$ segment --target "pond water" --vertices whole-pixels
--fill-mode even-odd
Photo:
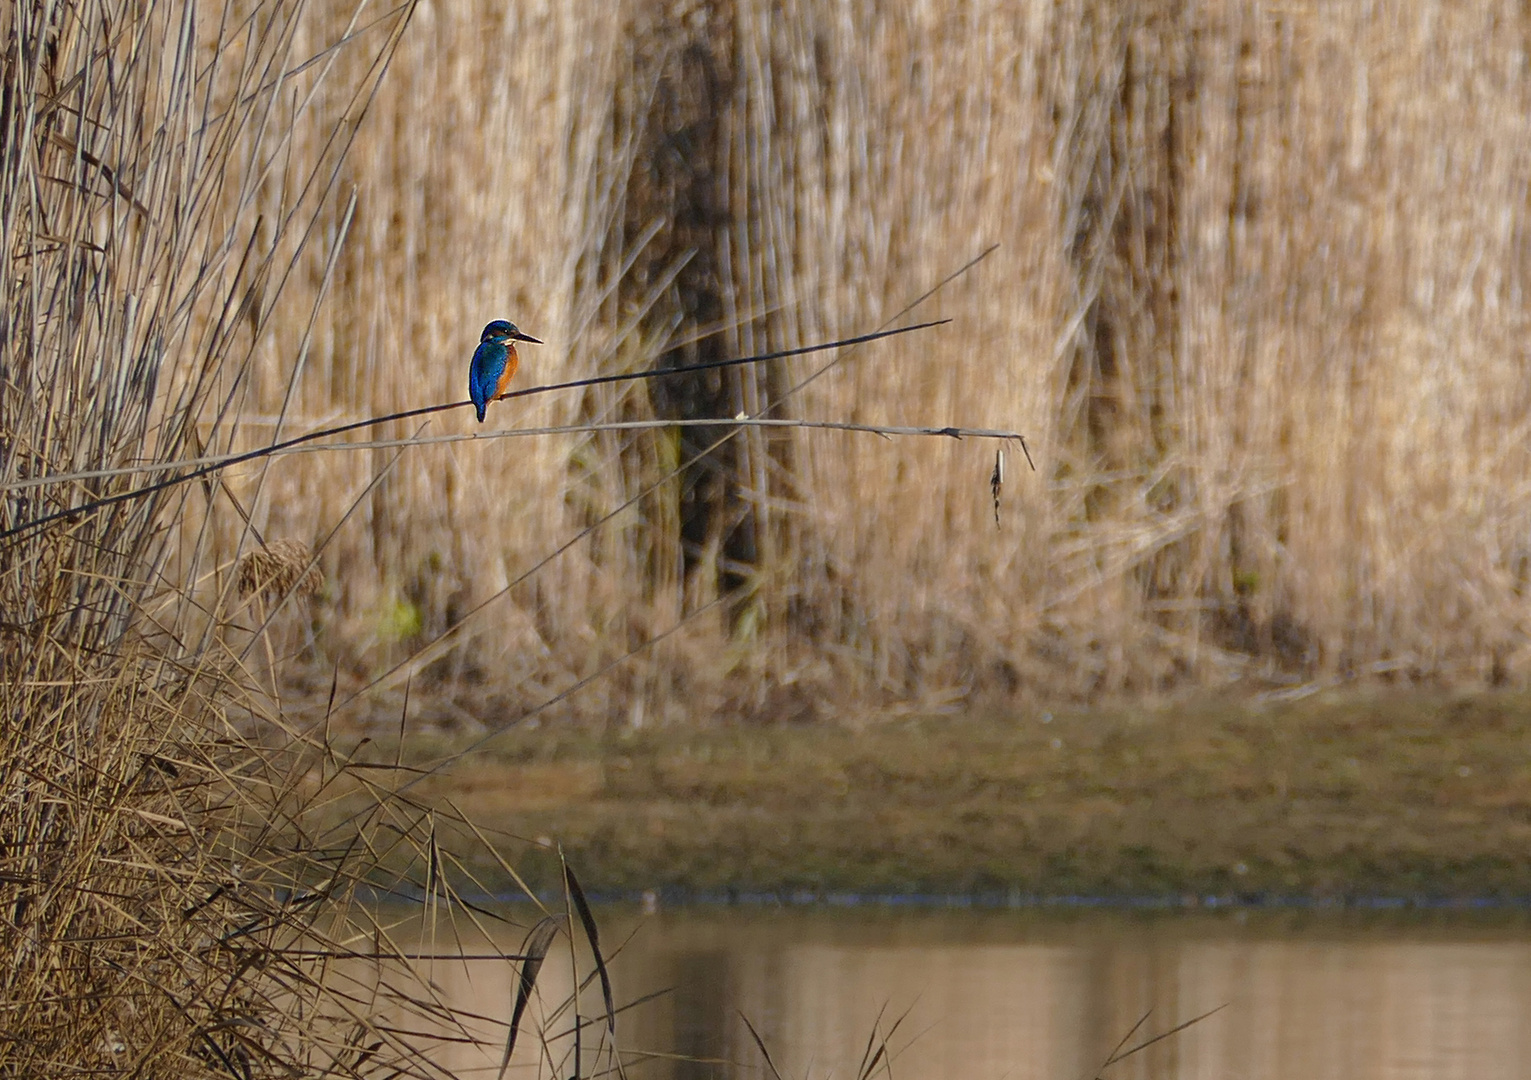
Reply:
[[[1149,1078],[1409,1080],[1531,1077],[1531,918],[1521,915],[1310,912],[1130,913],[1107,911],[760,908],[682,908],[643,915],[629,908],[597,911],[620,1006],[651,993],[667,991],[620,1014],[616,1037],[632,1080],[772,1077],[742,1017],[754,1026],[784,1080],[857,1079],[869,1041],[887,1047],[895,1080],[1071,1080]],[[524,1078],[573,1075],[569,1014],[557,1010],[573,982],[569,954],[553,951],[542,973],[526,1034],[507,1075]],[[515,974],[504,961],[436,961],[430,975],[444,998],[489,1018],[510,1015]],[[432,1048],[431,1061],[459,1076],[497,1075],[504,1029],[484,1023],[484,1049],[460,1043]],[[1213,1009],[1220,1011],[1108,1068],[1100,1068],[1125,1037],[1128,1048]],[[590,1076],[611,1067],[592,1026],[582,1041],[581,1075]],[[580,999],[582,1016],[601,1014],[599,988],[592,982]],[[521,932],[508,930],[502,944],[514,950]],[[538,1027],[554,1039],[542,1053]]]

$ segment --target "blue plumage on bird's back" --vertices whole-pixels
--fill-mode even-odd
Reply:
[[[480,344],[475,351],[470,368],[469,392],[476,409],[479,422],[483,422],[487,405],[496,394],[500,377],[506,366],[508,355],[505,344],[498,341],[487,341]]]

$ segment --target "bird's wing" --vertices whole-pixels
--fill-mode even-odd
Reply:
[[[479,345],[474,354],[470,370],[470,392],[477,399],[486,399],[494,392],[506,362],[506,353],[503,346],[487,342]]]

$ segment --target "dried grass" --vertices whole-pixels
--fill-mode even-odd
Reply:
[[[298,595],[309,600],[322,589],[324,581],[322,573],[314,562],[314,555],[306,545],[293,540],[276,540],[267,546],[246,552],[239,560],[236,570],[237,589],[241,597]]]
[[[536,426],[772,411],[771,416],[1019,428],[1034,437],[1042,473],[1011,478],[1003,529],[993,529],[990,448],[895,445],[814,431],[754,431],[708,452],[517,588],[479,609],[537,560],[707,449],[709,433],[605,431],[524,442],[434,445],[406,453],[321,556],[333,588],[319,614],[321,655],[361,682],[400,661],[479,712],[487,694],[528,702],[580,678],[726,592],[733,598],[580,699],[596,717],[767,710],[781,685],[831,687],[842,696],[947,698],[987,686],[1080,699],[1241,681],[1260,687],[1367,675],[1451,683],[1521,681],[1529,658],[1522,602],[1531,488],[1521,447],[1530,388],[1522,361],[1525,133],[1517,68],[1519,9],[1484,1],[1429,15],[1413,6],[934,3],[885,6],[722,1],[673,5],[434,5],[411,27],[343,171],[359,202],[318,320],[267,325],[253,353],[241,442],[460,396],[466,358],[486,317],[508,315],[543,338],[522,380],[553,381],[821,340],[873,327],[993,242],[1001,248],[914,313],[955,319],[936,336],[874,346],[789,398],[814,365],[807,358],[670,388],[607,387],[498,410],[497,423]],[[382,449],[291,460],[231,481],[266,530],[317,543],[385,461]],[[326,255],[316,249],[288,287],[317,288]],[[465,413],[431,421],[428,436],[473,429]],[[323,144],[300,133],[293,158],[315,157]]]
[[[378,765],[343,754],[325,729],[298,731],[262,691],[247,654],[271,650],[271,622],[290,600],[311,598],[322,581],[306,542],[265,539],[250,514],[268,497],[257,479],[245,496],[218,482],[183,485],[5,539],[0,556],[0,1076],[242,1077],[444,1075],[411,1032],[453,1014],[423,977],[397,922],[358,901],[395,890],[427,901],[426,935],[469,941],[477,921],[456,890],[473,882],[460,861],[489,847],[465,842],[445,857],[434,840],[437,816],[390,796]],[[0,7],[0,247],[7,264],[0,347],[0,529],[132,489],[133,470],[214,453],[241,439],[254,342],[297,310],[310,318],[323,277],[291,289],[310,251],[332,265],[343,231],[323,232],[331,210],[347,206],[335,173],[412,11],[405,5],[368,26],[287,2],[186,6],[87,1]],[[349,792],[363,811],[343,827],[316,828],[327,805]],[[326,149],[298,160],[291,141],[307,136]],[[248,605],[266,613],[253,630],[236,622]],[[68,483],[28,483],[66,473],[88,473]]]

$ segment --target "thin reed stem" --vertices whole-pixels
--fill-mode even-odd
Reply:
[[[0,531],[1,542],[62,520],[76,520],[86,514],[122,503],[146,498],[229,467],[282,454],[310,442],[366,427],[472,406],[470,401],[458,401],[412,409],[323,429],[246,452],[214,458],[133,468],[85,470],[79,473],[14,482],[6,487],[21,488],[163,471],[185,465],[195,466],[183,475],[55,512]],[[698,371],[761,363],[785,357],[852,347],[863,343],[942,325],[950,320],[939,320],[825,343],[730,360],[673,368],[620,374],[527,388],[502,395],[501,401],[584,387],[668,377]],[[932,434],[951,434],[947,429]],[[996,437],[1020,438],[1007,434]]]

